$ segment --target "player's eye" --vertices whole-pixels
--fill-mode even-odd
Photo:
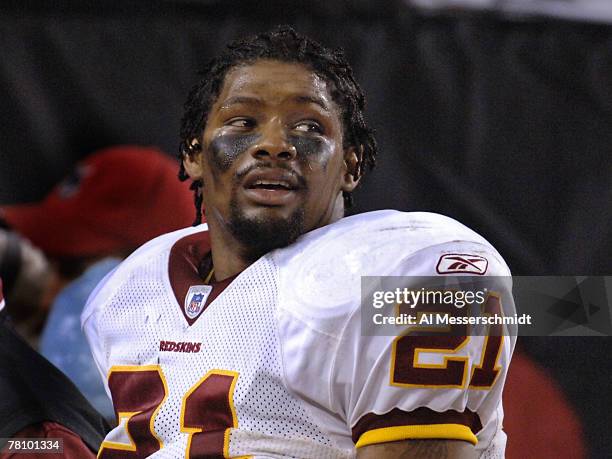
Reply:
[[[237,117],[231,119],[226,122],[226,125],[235,127],[244,128],[250,128],[255,126],[255,122],[254,120],[250,118],[241,117]]]
[[[322,134],[323,132],[323,128],[318,122],[311,120],[304,120],[295,124],[293,130],[300,132],[315,133]]]

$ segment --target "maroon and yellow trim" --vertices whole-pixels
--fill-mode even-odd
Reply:
[[[389,427],[376,429],[365,432],[359,439],[356,444],[357,448],[369,445],[411,439],[440,439],[461,440],[469,442],[476,446],[478,441],[476,437],[469,427],[457,424],[435,424],[433,425],[423,425],[401,426]]]
[[[441,439],[466,441],[476,445],[478,441],[476,435],[482,428],[478,414],[467,409],[462,412],[451,410],[443,412],[437,412],[426,407],[422,407],[412,411],[404,411],[396,408],[382,415],[369,413],[363,416],[352,429],[352,438],[358,448],[369,445],[411,439]]]

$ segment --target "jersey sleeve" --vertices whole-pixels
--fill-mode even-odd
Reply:
[[[515,342],[514,336],[472,336],[466,327],[465,336],[450,327],[434,332],[425,325],[407,325],[400,328],[401,332],[373,336],[376,332],[365,327],[363,321],[369,319],[357,308],[346,323],[333,358],[331,388],[333,410],[344,414],[357,447],[386,442],[413,439],[447,439],[468,441],[484,451],[496,442],[505,444],[505,436],[501,430],[503,412],[501,403],[502,389]],[[419,275],[456,282],[461,289],[469,289],[474,276],[480,277],[479,288],[488,287],[494,301],[504,298],[504,311],[513,309],[509,270],[497,252],[491,247],[479,242],[454,242],[430,246],[412,254],[395,265],[388,276],[408,276],[405,281],[414,289],[421,287]]]
[[[100,336],[99,323],[103,311],[110,299],[111,295],[114,290],[113,285],[116,281],[114,281],[114,275],[117,270],[117,267],[104,277],[92,292],[89,297],[81,316],[81,325],[89,346],[97,368],[100,373],[107,395],[112,399],[107,383],[107,377],[109,368],[106,357],[106,353],[104,348],[105,340]]]

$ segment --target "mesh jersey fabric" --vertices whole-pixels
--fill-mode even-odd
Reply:
[[[381,211],[349,217],[304,235],[292,246],[271,252],[247,268],[189,325],[181,298],[176,298],[169,265],[171,252],[180,240],[207,232],[206,225],[170,233],[144,245],[96,288],[81,318],[98,367],[115,402],[120,404],[120,423],[105,439],[102,456],[114,457],[113,452],[141,447],[128,425],[145,426],[151,431],[140,436],[149,440],[149,457],[185,457],[185,449],[220,457],[289,458],[335,458],[354,457],[354,427],[369,415],[382,416],[397,409],[405,414],[421,408],[436,413],[467,411],[475,413],[480,423],[477,448],[486,458],[502,454],[506,439],[502,429],[501,389],[515,341],[507,336],[499,362],[504,371],[492,391],[472,391],[457,389],[402,389],[388,385],[391,337],[363,337],[359,324],[360,276],[365,275],[433,275],[439,254],[468,251],[488,257],[491,275],[509,275],[509,270],[497,252],[482,237],[451,219],[434,214]],[[158,397],[135,417],[126,400],[142,399],[143,385],[156,379]],[[461,354],[473,361],[478,360],[482,341],[474,338]],[[215,421],[198,421],[192,407],[214,417]],[[228,401],[218,397],[222,386]],[[187,343],[169,347],[165,343]]]

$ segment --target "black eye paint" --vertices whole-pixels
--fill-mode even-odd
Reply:
[[[248,133],[250,134],[223,134],[219,135],[212,140],[210,144],[210,148],[212,155],[212,161],[217,168],[222,171],[228,170],[237,158],[260,139],[260,134]],[[302,135],[291,135],[288,140],[296,149],[298,160],[303,161],[316,161],[325,169],[329,160],[333,153],[333,145],[328,140],[318,137]]]
[[[228,170],[234,161],[253,144],[259,140],[260,134],[223,134],[216,137],[211,141],[210,146],[213,162],[217,168],[223,171]]]
[[[320,163],[325,170],[327,164],[333,153],[333,147],[331,143],[325,139],[319,137],[295,135],[289,136],[289,141],[296,149],[299,161],[316,161]]]

